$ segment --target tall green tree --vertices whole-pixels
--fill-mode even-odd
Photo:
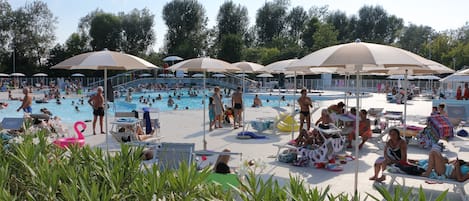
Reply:
[[[205,10],[202,5],[195,0],[173,0],[165,5],[163,9],[163,19],[168,28],[165,39],[165,52],[168,54],[172,54],[180,56],[184,58],[190,58],[204,55],[207,45],[206,27],[207,21],[205,14]]]
[[[382,44],[389,44],[394,42],[398,36],[399,30],[403,28],[403,20],[393,15],[389,15],[381,6],[363,6],[359,11],[355,37],[360,39],[365,42],[372,42]]]
[[[11,49],[12,49],[11,45],[9,44],[10,40],[10,34],[9,36],[10,31],[10,27],[11,19],[10,20],[12,10],[10,5],[7,1],[3,0],[0,0],[0,54],[0,71],[2,72],[6,72],[8,67],[9,67],[8,62],[11,63],[12,59],[12,53]]]
[[[218,32],[215,41],[215,49],[218,49],[217,57],[224,60],[232,62],[241,61],[241,53],[245,43],[243,40],[247,33],[249,20],[248,15],[247,8],[243,6],[234,4],[232,1],[226,1],[220,8],[217,17],[217,25],[216,27]]]
[[[256,23],[257,35],[259,44],[268,47],[272,47],[271,43],[275,37],[282,37],[285,33],[285,25],[287,13],[287,9],[290,1],[282,0],[275,0],[272,2],[267,2],[257,11],[256,18]]]
[[[144,54],[155,41],[155,34],[153,30],[154,20],[154,15],[146,8],[142,10],[133,9],[129,14],[122,13],[118,14],[121,19],[122,35],[120,47],[124,52],[134,55],[140,55]]]
[[[318,29],[319,29],[320,23],[319,19],[316,17],[311,17],[306,23],[304,32],[303,32],[302,36],[302,40],[305,48],[309,50],[313,50],[313,47],[315,42],[313,36]]]
[[[89,30],[89,34],[91,38],[91,43],[90,41],[91,48],[95,51],[99,51],[107,48],[107,49],[115,51],[120,49],[121,42],[123,37],[122,36],[122,32],[121,21],[119,17],[113,14],[109,13],[98,13],[91,21],[91,25]]]
[[[295,42],[295,43],[300,44],[301,40],[301,36],[303,32],[305,25],[306,20],[307,22],[308,16],[308,15],[306,11],[300,6],[299,6],[292,8],[292,9],[288,14],[286,18],[288,37]]]
[[[353,25],[351,23],[351,18],[348,18],[345,12],[337,10],[337,11],[333,12],[328,15],[327,16],[325,21],[333,26],[334,26],[335,30],[338,32],[337,39],[339,42],[344,43],[354,40],[353,36],[354,28],[353,30]]]
[[[54,31],[57,20],[49,9],[46,3],[38,1],[30,3],[11,12],[10,20],[10,43],[15,51],[15,55],[16,71],[21,72],[32,72],[37,71],[37,66],[43,65],[42,58],[47,58],[47,52],[55,39]]]
[[[323,24],[320,24],[317,30],[313,35],[313,40],[314,42],[313,46],[313,50],[316,50],[338,44],[338,40],[337,39],[338,35],[338,31],[331,25],[326,23],[321,23]]]
[[[410,24],[408,27],[404,27],[401,36],[399,37],[398,46],[402,48],[410,51],[420,55],[425,55],[425,46],[429,41],[434,33],[434,31],[431,27],[427,26]]]

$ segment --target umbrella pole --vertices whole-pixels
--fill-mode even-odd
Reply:
[[[206,99],[206,74],[204,69],[203,74],[203,102],[202,100],[203,104],[203,148],[205,152],[207,149],[206,132]]]
[[[360,121],[359,117],[359,113],[360,109],[359,106],[359,102],[360,86],[359,81],[361,66],[356,66],[356,92],[356,108],[357,112],[356,113],[356,119],[355,124],[356,122],[355,129],[355,158],[356,164],[355,162],[354,189],[354,196],[358,196],[358,180],[359,162],[359,155],[358,153],[359,149],[357,141],[358,141],[359,133],[359,121]]]
[[[296,75],[296,71],[294,71],[294,82],[293,91],[294,89],[293,96],[292,113],[292,119],[294,120],[295,114],[295,107],[296,91],[297,90],[296,83],[297,82]],[[293,138],[291,138],[293,141],[294,137],[294,133],[295,123],[292,123],[291,137]],[[300,130],[302,129],[301,127]],[[294,122],[296,121],[292,121]]]
[[[242,80],[242,109],[241,111],[243,112],[242,123],[243,121],[242,130],[243,135],[244,135],[245,129],[245,117],[246,111],[244,111],[246,107],[245,106],[245,102],[244,98],[245,92],[245,78],[243,75]],[[244,69],[242,72],[244,76]]]
[[[404,135],[404,139],[406,136],[406,122],[407,106],[408,92],[407,94],[408,86],[408,69],[406,69],[405,71],[404,80],[405,78],[404,85],[404,112],[403,123],[404,127],[403,129]]]
[[[106,151],[109,152],[108,135],[108,110],[107,93],[108,88],[107,83],[107,68],[105,68],[104,71],[104,90],[105,106],[105,129],[106,133],[105,137],[106,147]]]

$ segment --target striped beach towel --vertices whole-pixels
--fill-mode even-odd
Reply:
[[[434,115],[428,118],[429,125],[433,130],[435,132],[439,134],[440,138],[444,138],[453,137],[454,135],[453,131],[453,127],[451,123],[447,117],[440,115]]]

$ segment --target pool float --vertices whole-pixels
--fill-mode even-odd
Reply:
[[[246,131],[242,132],[241,132],[237,134],[237,138],[240,139],[265,139],[266,137],[267,136],[259,135],[258,135],[252,132]]]
[[[299,130],[299,123],[297,123],[292,115],[288,115],[279,119],[282,119],[278,122],[277,127],[279,131],[286,132],[291,132],[292,130],[295,131]]]
[[[83,121],[79,121],[74,124],[74,129],[78,137],[76,139],[75,137],[61,138],[58,139],[53,142],[55,144],[61,148],[66,148],[70,146],[75,144],[81,147],[85,144],[85,139],[82,133],[86,129],[86,125]],[[77,126],[81,126],[82,130],[80,131]]]

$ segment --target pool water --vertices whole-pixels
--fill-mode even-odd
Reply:
[[[132,103],[126,103],[124,97],[117,98],[114,103],[110,104],[109,114],[113,115],[115,111],[130,111],[134,109],[138,110],[145,107],[159,108],[160,111],[167,111],[174,110],[174,106],[170,108],[167,104],[169,95],[173,96],[174,105],[178,104],[179,110],[185,110],[187,106],[188,110],[203,109],[202,94],[196,97],[191,97],[185,92],[181,95],[180,99],[174,98],[173,90],[169,92],[134,93],[132,96]],[[79,104],[79,98],[71,98],[61,99],[61,104],[57,104],[55,100],[51,100],[47,103],[35,103],[33,100],[33,113],[40,113],[40,108],[46,108],[53,113],[54,116],[59,116],[63,122],[70,123],[78,121],[91,120],[93,119],[92,108],[88,103],[88,98],[84,97],[84,104]],[[9,105],[7,108],[0,110],[0,120],[4,117],[22,117],[24,112],[16,112],[16,109],[21,105],[21,101],[6,101]],[[265,93],[263,94],[258,94],[259,98],[262,100],[263,106],[279,106],[279,94],[274,94]],[[327,92],[320,95],[318,94],[307,94],[315,101],[340,99],[343,98],[343,93],[337,92]],[[285,96],[285,101],[280,101],[280,106],[287,106],[288,104],[292,104],[293,96],[292,94],[283,94],[280,96]],[[246,107],[250,107],[252,105],[255,94],[245,94],[244,97]],[[231,105],[231,97],[223,97],[223,103],[227,105]],[[141,96],[149,99],[149,104],[140,103],[139,100]],[[157,95],[161,94],[163,100],[156,100]],[[207,95],[212,95],[212,93],[208,91]],[[296,99],[300,96],[297,94],[295,98]],[[74,108],[78,106],[78,111]]]

